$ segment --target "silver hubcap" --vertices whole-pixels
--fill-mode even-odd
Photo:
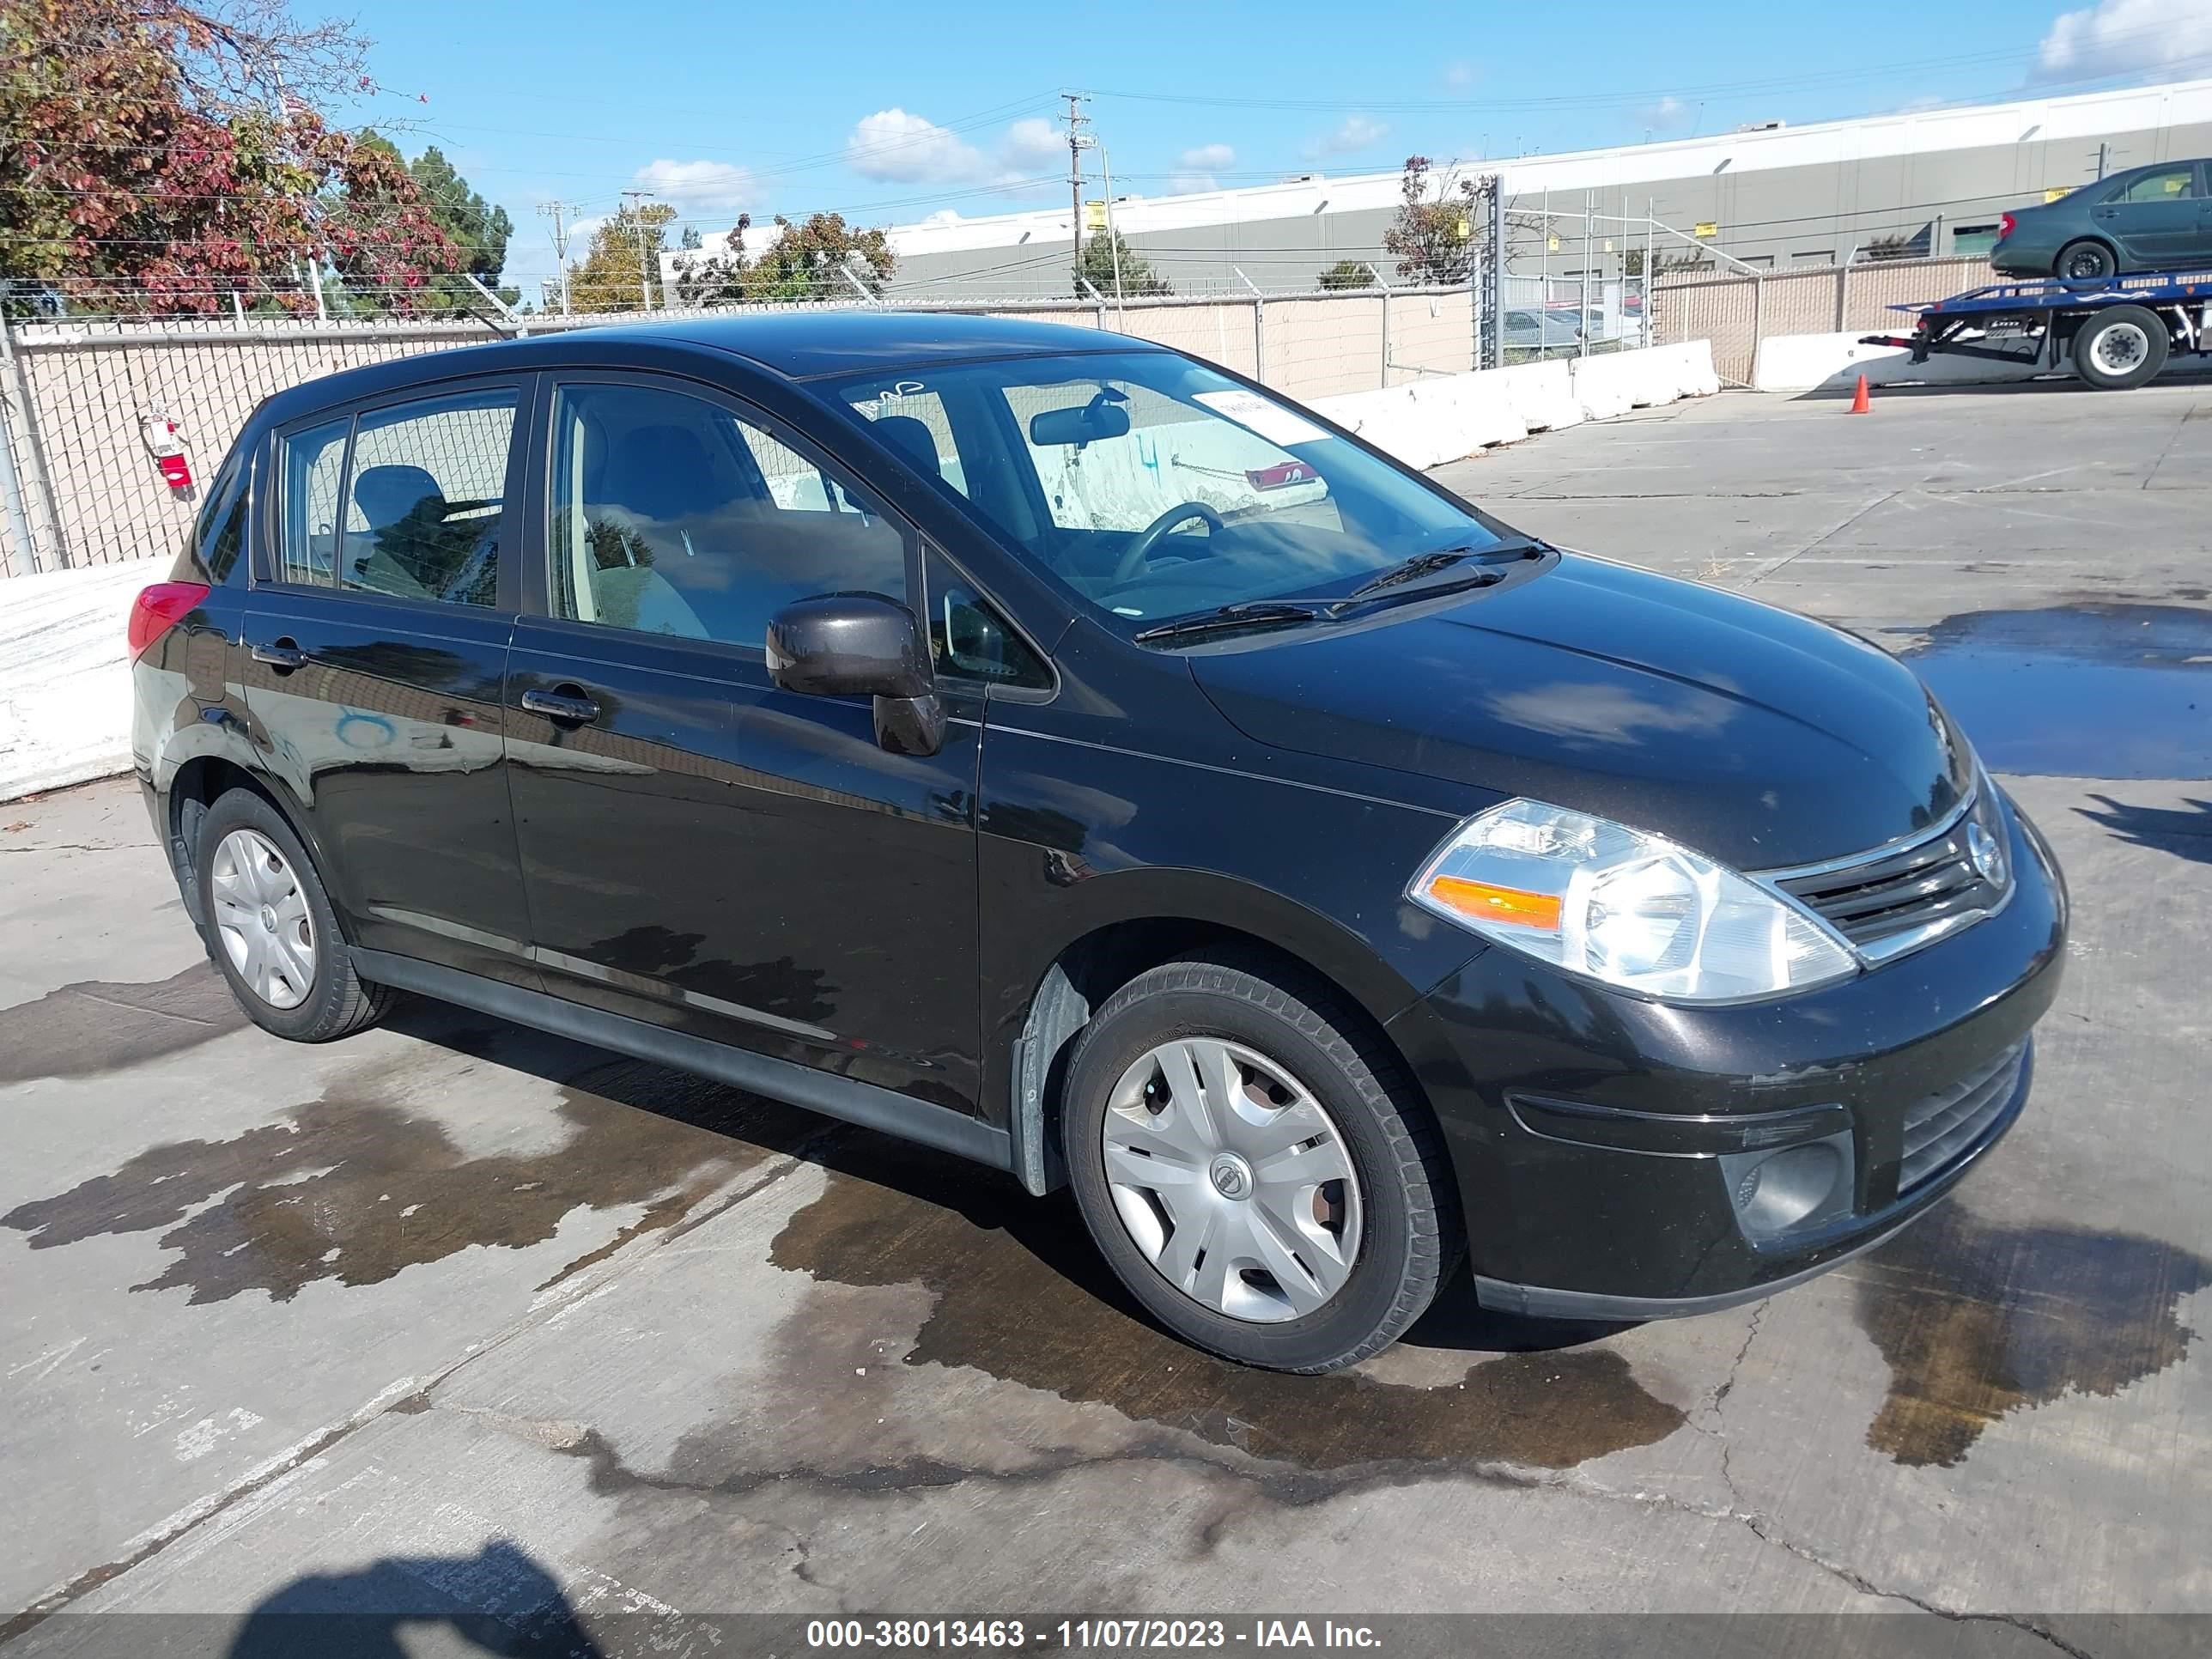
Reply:
[[[307,998],[316,977],[317,953],[311,914],[295,871],[274,843],[256,830],[240,829],[225,836],[215,852],[211,872],[216,927],[234,969],[255,995],[278,1010],[296,1007]]]
[[[1334,1124],[1311,1093],[1285,1069],[1250,1048],[1216,1039],[1192,1037],[1154,1048],[1128,1068],[1115,1087],[1102,1130],[1106,1174],[1115,1208],[1131,1239],[1169,1282],[1201,1304],[1238,1320],[1270,1323],[1313,1313],[1342,1288],[1358,1257],[1363,1217],[1362,1198],[1346,1149]]]
[[[2122,323],[2103,331],[2092,344],[2092,357],[2101,370],[2116,374],[2124,374],[2142,363],[2150,349],[2148,336],[2141,327],[2132,323]]]

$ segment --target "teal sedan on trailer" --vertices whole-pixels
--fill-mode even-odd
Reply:
[[[2012,276],[2053,276],[2068,281],[2101,281],[2129,271],[2167,270],[2212,258],[2212,161],[2161,161],[2117,173],[2047,203],[2003,215],[1990,258],[1996,273]]]

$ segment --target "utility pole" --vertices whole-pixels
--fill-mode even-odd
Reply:
[[[1089,118],[1081,112],[1081,106],[1090,101],[1085,94],[1071,92],[1060,94],[1067,104],[1067,135],[1070,155],[1071,218],[1073,243],[1073,270],[1079,282],[1083,270],[1082,174],[1081,151],[1095,143],[1095,137],[1084,134],[1080,129],[1090,125]]]
[[[560,268],[559,287],[561,309],[564,316],[571,314],[568,270],[567,254],[568,237],[563,216],[574,205],[557,200],[538,203],[537,211],[551,220],[551,236]]]
[[[2099,147],[2096,178],[2100,181],[2106,177],[2108,167],[2111,147],[2109,142],[2100,143]]]
[[[641,285],[644,310],[652,310],[653,298],[647,264],[647,245],[645,223],[642,218],[642,201],[654,196],[655,192],[633,189],[622,191],[622,195],[630,199],[638,234],[641,258]]]

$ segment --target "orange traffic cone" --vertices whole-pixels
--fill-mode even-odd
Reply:
[[[1870,414],[1870,404],[1869,382],[1865,374],[1861,374],[1857,378],[1856,391],[1851,406],[1849,413],[1856,415]]]

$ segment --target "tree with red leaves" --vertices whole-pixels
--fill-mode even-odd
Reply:
[[[467,269],[470,255],[443,230],[397,152],[330,125],[316,106],[373,89],[362,67],[367,44],[342,23],[298,24],[279,0],[0,0],[0,258],[9,307],[195,314],[228,310],[234,293],[262,307],[313,313],[310,262],[380,309],[410,312],[436,276]]]

